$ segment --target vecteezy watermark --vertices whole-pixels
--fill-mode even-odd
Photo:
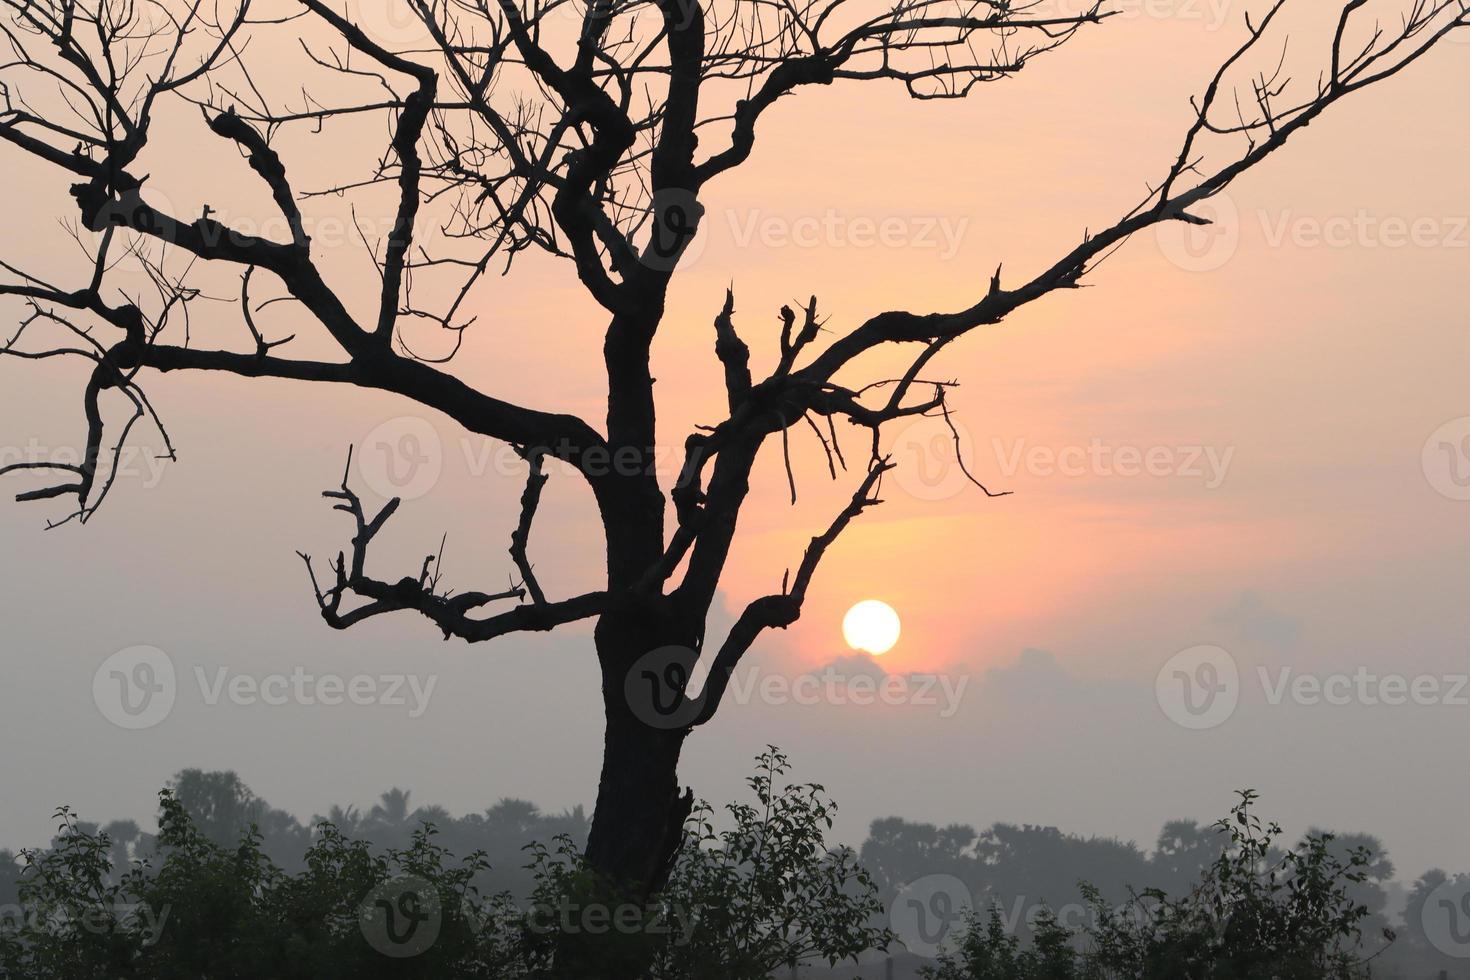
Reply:
[[[808,706],[820,704],[839,706],[866,707],[879,704],[894,707],[912,707],[935,709],[939,718],[948,719],[958,711],[970,680],[970,676],[939,673],[874,674],[848,671],[829,664],[818,671],[791,677],[779,674],[763,673],[754,667],[732,674],[726,696],[738,704],[757,702],[778,706],[787,705]]]
[[[1425,442],[1422,452],[1422,468],[1429,485],[1444,497],[1459,501],[1470,501],[1470,415],[1448,421],[1435,430]]]
[[[1027,444],[1025,439],[1012,440],[1009,445],[997,438],[991,441],[1002,476],[1009,478],[1023,471],[1034,477],[1048,478],[1054,476],[1073,478],[1088,476],[1111,478],[1180,478],[1200,481],[1206,489],[1217,489],[1224,483],[1234,457],[1235,446],[1159,445],[1143,447],[1132,445],[1113,445],[1097,438],[1091,439],[1086,446],[1076,445],[1060,447]]]
[[[967,427],[940,417],[920,416],[899,430],[891,445],[890,454],[898,466],[890,475],[901,489],[916,499],[929,502],[951,499],[961,493],[975,488],[966,469],[967,462],[975,459],[974,444]]]
[[[1327,674],[1298,673],[1288,666],[1273,670],[1261,665],[1256,670],[1267,704],[1278,706],[1288,701],[1299,706],[1329,705],[1334,706],[1362,705],[1369,706],[1470,707],[1470,674],[1420,675],[1411,676],[1395,673],[1378,673],[1362,666],[1349,673],[1339,672]]]
[[[1043,922],[1050,921],[1070,932],[1086,932],[1094,934],[1107,925],[1126,923],[1142,927],[1160,924],[1168,908],[1166,904],[1148,896],[1141,896],[1119,903],[1097,902],[1071,902],[1055,906],[1045,900],[1017,894],[1003,900],[997,896],[988,896],[979,905],[987,912],[984,918],[996,920],[1004,934],[1016,936],[1035,932]],[[1216,920],[1208,924],[1217,930],[1221,929],[1220,921]],[[1199,924],[1207,924],[1201,919],[1195,921]]]
[[[1278,213],[1258,212],[1267,247],[1279,248],[1288,244],[1301,249],[1329,248],[1334,249],[1470,249],[1470,217],[1418,215],[1412,217],[1380,214],[1364,209],[1348,214],[1321,216],[1299,214],[1289,209]]]
[[[1214,272],[1224,267],[1238,253],[1241,237],[1240,213],[1229,195],[1221,194],[1192,206],[1189,213],[1205,223],[1170,220],[1155,226],[1155,238],[1161,252],[1170,263],[1187,272],[1199,273]]]
[[[168,456],[136,445],[120,446],[115,455],[107,454],[113,478],[137,482],[146,490],[158,487],[172,459]],[[17,464],[51,463],[56,465],[78,467],[87,460],[86,450],[73,446],[47,446],[32,438],[23,446],[0,446],[0,469]]]
[[[343,676],[334,674],[313,674],[298,666],[288,674],[277,673],[258,676],[235,673],[224,667],[216,668],[212,677],[200,666],[194,666],[193,671],[205,704],[214,707],[224,700],[239,706],[266,705],[271,706],[296,705],[333,707],[341,705],[407,707],[409,719],[418,719],[426,711],[437,683],[437,675],[426,676],[396,674]]]
[[[300,216],[300,229],[310,239],[313,250],[372,249],[370,243],[392,238],[397,229],[398,216],[394,208],[375,213],[371,209],[354,208],[348,213],[314,213],[309,210]],[[194,230],[210,244],[258,238],[278,242],[291,242],[298,227],[280,212],[262,214],[249,210],[237,212],[211,206],[199,217],[209,219],[209,225],[193,225]],[[135,226],[141,219],[140,211],[147,210],[170,216],[189,227],[191,217],[167,195],[150,185],[125,192],[102,203],[89,227],[94,232],[110,226]],[[421,211],[414,229],[414,239],[418,240],[437,227],[436,219]],[[132,275],[146,275],[143,263],[135,261],[119,262],[120,270]],[[375,0],[378,6],[406,12],[406,5],[387,0]],[[145,245],[144,250],[156,261],[161,254]],[[168,242],[171,235],[165,230],[155,241]]]
[[[658,271],[669,272],[681,263],[692,264],[704,250],[708,236],[702,232],[702,220],[705,210],[694,193],[683,189],[672,188],[656,191],[650,203],[651,219],[648,241],[639,256],[639,262]]]
[[[662,478],[678,476],[683,463],[684,447],[661,443],[645,449],[626,445],[615,448],[599,444],[580,446],[567,441],[559,441],[537,446],[516,448],[489,439],[478,442],[466,439],[461,441],[462,456],[468,475],[478,478],[492,472],[499,476],[523,478],[526,470],[525,454],[533,450],[549,457],[546,461],[547,468],[560,467],[566,475],[581,473],[591,476],[632,476],[656,474]]]
[[[1421,923],[1425,936],[1436,949],[1448,956],[1460,958],[1470,958],[1470,875],[1462,875],[1446,880],[1431,891],[1421,908]]]
[[[941,719],[952,718],[958,711],[971,677],[937,673],[890,674],[848,670],[836,665],[794,676],[766,671],[754,664],[732,670],[724,688],[722,703],[809,707],[819,705],[864,708],[877,705],[934,709]],[[704,661],[689,647],[671,645],[655,649],[637,660],[625,676],[624,695],[633,714],[650,727],[676,729],[692,725],[703,711],[709,692]]]
[[[673,644],[659,647],[641,656],[627,672],[624,682],[624,698],[634,716],[650,727],[665,730],[686,728],[695,723],[702,713],[709,690],[695,677],[700,655],[690,647]]]
[[[976,488],[972,478],[1008,479],[1022,473],[1041,478],[1061,477],[1144,478],[1195,481],[1212,491],[1223,485],[1235,460],[1235,446],[1198,443],[1146,444],[1112,443],[1097,437],[1080,444],[1046,445],[1027,440],[992,438],[987,446],[980,446],[967,427],[955,418],[915,417],[895,431],[889,450],[898,466],[889,477],[907,494],[926,501],[946,500]],[[678,479],[685,460],[683,445],[658,444],[645,448],[553,441],[545,445],[516,448],[494,440],[458,437],[459,452],[447,451],[436,429],[426,419],[407,415],[379,423],[354,450],[354,466],[367,488],[382,497],[408,500],[428,494],[443,476],[447,455],[473,480],[493,476],[524,481],[527,451],[543,454],[550,475],[625,476],[654,475],[670,483]]]
[[[899,430],[889,448],[897,466],[892,477],[901,489],[918,500],[943,501],[973,488],[983,474],[1003,487],[1021,473],[1036,478],[1146,478],[1197,481],[1209,490],[1218,489],[1226,480],[1235,455],[1235,447],[1198,444],[1140,445],[1111,443],[1096,437],[1084,444],[1060,445],[1034,444],[1023,438],[1007,440],[996,437],[990,440],[991,458],[977,459],[974,440],[967,426],[952,418],[921,417]]]
[[[926,957],[936,957],[963,929],[967,911],[973,907],[972,892],[962,880],[950,874],[932,874],[915,880],[900,887],[889,906],[889,927],[909,952]]]
[[[1200,645],[1175,653],[1161,668],[1156,676],[1155,691],[1158,704],[1169,719],[1182,727],[1194,730],[1210,729],[1224,723],[1235,711],[1240,695],[1239,670],[1233,657],[1220,646]]]
[[[44,909],[16,904],[0,904],[0,921],[6,932],[16,932],[23,928],[31,932],[65,935],[77,930],[93,935],[110,935],[120,932],[135,934],[142,946],[151,946],[158,942],[171,914],[171,905],[165,904],[157,909],[145,902],[123,902],[119,901],[64,909],[50,907]]]
[[[428,420],[414,416],[401,416],[384,422],[373,429],[361,443],[356,454],[357,469],[367,487],[380,497],[413,500],[430,492],[438,482],[443,469],[443,448],[437,431]]]
[[[403,875],[381,883],[369,893],[359,905],[358,914],[359,929],[367,943],[378,952],[391,958],[409,958],[425,952],[437,941],[443,924],[443,909],[438,890],[429,882],[413,875]]]
[[[1173,20],[1203,23],[1205,30],[1213,32],[1222,28],[1229,22],[1231,13],[1240,6],[1235,0],[1108,0],[1102,9],[1121,20]],[[1026,19],[1038,19],[1044,17],[1081,17],[1090,13],[1096,6],[1094,0],[1039,0],[1026,7]]]
[[[536,903],[526,911],[523,922],[527,930],[538,935],[606,935],[610,933],[656,937],[665,937],[677,946],[691,943],[698,919],[679,903],[670,905],[626,903],[614,905],[575,902],[563,895],[556,904]]]
[[[415,5],[394,0],[351,0],[346,6],[352,23],[359,28],[371,39],[382,45],[392,48],[423,42],[430,42],[431,35],[428,27],[418,13]]]
[[[243,674],[222,666],[210,671],[196,664],[192,669],[202,703],[213,708],[224,702],[240,706],[378,706],[407,708],[408,718],[419,719],[427,710],[437,684],[437,675],[422,676],[409,674],[353,675],[315,674],[298,665],[288,673]],[[110,655],[94,672],[92,688],[94,703],[107,720],[122,728],[134,730],[150,728],[162,723],[173,711],[179,692],[178,676],[172,658],[156,647],[135,645]]]
[[[1351,213],[1320,215],[1262,208],[1253,213],[1262,240],[1268,248],[1387,250],[1470,250],[1470,215],[1383,214],[1362,208]],[[1213,272],[1227,265],[1239,251],[1245,220],[1239,208],[1227,194],[1221,194],[1191,207],[1189,214],[1203,221],[1164,221],[1154,228],[1161,253],[1175,266],[1188,272]]]
[[[134,730],[150,728],[164,720],[172,710],[177,692],[176,676],[172,660],[160,649],[149,646],[133,646],[118,651],[104,660],[94,672],[92,687],[94,703],[106,719],[121,728]]]
[[[933,252],[940,261],[948,261],[958,254],[970,223],[970,218],[932,215],[856,215],[828,209],[818,214],[792,215],[755,209],[742,211],[730,210],[726,214],[731,241],[738,248],[757,247],[767,251],[787,248],[808,249],[905,250],[912,249]]]
[[[1376,671],[1366,666],[1326,673],[1300,672],[1290,666],[1259,666],[1253,672],[1263,703],[1274,708],[1288,703],[1302,707],[1332,706],[1395,707],[1405,706],[1470,708],[1470,674],[1406,674]],[[1221,647],[1204,645],[1181,651],[1167,661],[1156,677],[1156,697],[1167,718],[1183,727],[1198,730],[1218,727],[1230,718],[1242,698],[1244,682],[1235,658]]]

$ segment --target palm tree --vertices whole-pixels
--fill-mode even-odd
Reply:
[[[400,827],[407,822],[410,813],[409,804],[411,792],[394,787],[380,796],[381,803],[373,806],[368,819],[392,828]]]

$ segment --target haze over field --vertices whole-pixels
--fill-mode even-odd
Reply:
[[[1470,868],[1462,758],[1470,721],[1463,566],[1470,535],[1470,403],[1463,285],[1470,258],[1469,134],[1443,106],[1470,83],[1465,44],[1451,43],[1412,72],[1355,97],[1214,203],[1216,226],[1143,235],[1101,267],[1089,289],[1058,296],[956,344],[932,370],[962,380],[955,419],[972,473],[1006,497],[989,499],[963,480],[942,424],[918,421],[893,444],[900,459],[936,449],[939,457],[896,474],[877,507],[835,545],[796,626],[765,638],[743,668],[742,696],[686,747],[683,770],[711,800],[735,798],[748,759],[769,741],[781,745],[843,805],[837,838],[858,842],[873,817],[1045,824],[1148,842],[1165,818],[1224,813],[1232,787],[1256,787],[1293,833],[1315,825],[1379,833],[1400,869]],[[346,535],[319,492],[338,483],[350,443],[364,494],[407,497],[378,558],[394,569],[444,547],[445,580],[472,588],[502,583],[522,477],[500,452],[401,401],[353,389],[165,375],[150,388],[181,456],[164,468],[140,454],[91,524],[46,532],[38,504],[0,507],[7,615],[0,706],[16,749],[0,759],[2,847],[44,843],[58,802],[95,817],[150,816],[158,787],[181,768],[234,769],[272,804],[302,815],[397,784],[460,813],[515,795],[554,809],[592,802],[603,718],[587,630],[512,638],[484,648],[443,642],[417,618],[381,619],[344,634],[323,628],[296,550],[329,555]],[[874,88],[811,91],[766,116],[767,149],[716,186],[654,353],[671,469],[683,434],[723,410],[709,328],[729,284],[756,362],[774,357],[780,305],[815,295],[835,326],[923,297],[936,310],[969,304],[999,263],[1021,276],[1133,205],[1173,152],[1206,69],[1239,42],[1243,6],[1141,4],[964,103],[933,105]],[[559,262],[527,255],[522,274],[489,283],[454,369],[467,379],[530,405],[600,415],[602,320]],[[764,457],[726,587],[732,608],[775,586],[842,497],[814,441],[794,456],[801,500],[790,507],[779,452]],[[265,215],[269,201],[221,140],[148,157],[149,186],[182,214]],[[0,450],[13,458],[77,443],[76,377],[63,366],[4,365]],[[537,574],[566,594],[595,586],[602,571],[586,550],[600,533],[587,493],[554,471],[536,538]],[[164,651],[176,675],[173,708],[149,728],[119,728],[94,698],[94,679],[107,657],[138,644]],[[49,218],[69,205],[64,180],[9,155],[6,176],[26,189],[16,226],[52,229],[24,245],[37,271],[60,270],[76,245]],[[839,627],[855,601],[882,598],[903,618],[902,638],[876,663],[852,657]],[[360,279],[369,305],[372,275],[340,199],[315,201],[322,264]],[[1178,675],[1226,685],[1227,702],[1174,702]],[[298,186],[327,186],[333,160],[297,153]],[[868,701],[854,704],[853,676],[901,676]],[[289,334],[292,317],[278,309],[263,323]],[[232,337],[235,318],[194,328]]]

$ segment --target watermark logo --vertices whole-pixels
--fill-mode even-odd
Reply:
[[[145,491],[159,486],[172,461],[170,455],[146,447],[128,444],[119,448],[112,458],[111,479],[136,481]],[[79,467],[87,461],[88,449],[75,446],[47,446],[32,437],[24,446],[0,446],[0,469],[17,464],[49,463],[64,466]]]
[[[948,720],[959,711],[970,677],[945,673],[891,673],[851,670],[848,663],[832,664],[819,670],[791,677],[776,673],[763,673],[756,667],[734,673],[728,685],[727,698],[737,704],[760,703],[773,706],[795,705],[801,707],[820,705],[865,708],[875,705],[937,709],[937,717]]]
[[[1169,719],[1185,729],[1203,730],[1217,727],[1229,719],[1236,709],[1240,694],[1240,678],[1237,664],[1229,652],[1218,646],[1200,645],[1176,653],[1163,666],[1156,677],[1155,692],[1158,704]]]
[[[704,250],[708,235],[701,233],[701,222],[705,209],[692,192],[682,189],[672,188],[655,192],[651,204],[651,224],[649,240],[638,260],[647,267],[660,271],[672,271],[680,262],[693,263]]]
[[[668,645],[653,650],[638,659],[625,677],[624,692],[626,701],[635,717],[650,727],[666,730],[685,728],[692,724],[699,715],[704,703],[703,696],[688,697],[683,693],[694,688],[693,675],[699,656],[692,648],[678,645]]]
[[[437,685],[437,675],[422,676],[406,674],[358,675],[315,674],[298,665],[289,672],[254,675],[234,672],[223,666],[210,671],[197,664],[191,668],[202,704],[213,709],[226,702],[240,707],[299,705],[308,707],[373,706],[404,708],[411,720],[425,715]],[[92,687],[95,705],[107,720],[120,727],[133,730],[154,727],[169,717],[181,690],[174,660],[157,647],[135,646],[114,653],[95,670]]]
[[[1104,7],[1107,12],[1123,21],[1142,20],[1172,20],[1201,23],[1206,31],[1217,31],[1229,23],[1235,0],[1110,0]],[[1095,6],[1094,0],[1038,0],[1025,8],[1029,20],[1044,17],[1081,17],[1091,12]]]
[[[1426,478],[1432,488],[1446,498],[1459,501],[1470,501],[1470,415],[1451,420],[1436,429],[1425,443],[1422,453],[1422,467]]]
[[[942,720],[954,717],[960,709],[970,680],[969,675],[942,673],[888,673],[877,668],[865,669],[855,656],[797,676],[764,670],[757,663],[734,669],[724,682],[723,702],[742,706],[758,704],[770,707],[827,707],[865,709],[881,705],[891,708],[932,709]],[[634,716],[651,727],[668,730],[686,728],[696,721],[710,696],[706,665],[691,648],[680,646],[666,646],[650,652],[636,662],[625,677],[624,696]]]
[[[172,660],[159,648],[148,646],[134,646],[116,652],[103,661],[94,674],[92,687],[94,703],[105,718],[118,727],[131,730],[148,729],[160,723],[171,713],[177,693],[176,675]]]
[[[1460,958],[1470,958],[1470,876],[1462,875],[1445,881],[1430,892],[1421,911],[1421,920],[1425,936],[1436,949],[1449,956]]]
[[[345,677],[335,674],[313,674],[298,666],[289,673],[273,673],[258,677],[246,674],[233,673],[226,667],[217,667],[212,676],[201,666],[196,665],[192,670],[205,705],[214,707],[226,700],[235,705],[248,707],[260,704],[277,707],[289,704],[334,707],[341,705],[407,707],[409,719],[419,719],[427,710],[438,680],[437,674],[426,676],[395,674],[373,675],[361,674]]]
[[[1170,263],[1187,272],[1202,273],[1217,271],[1229,263],[1238,250],[1241,238],[1241,222],[1238,208],[1227,195],[1221,194],[1192,206],[1188,213],[1208,223],[1202,224],[1180,220],[1165,221],[1155,227],[1156,240],[1162,254]]]
[[[375,428],[363,441],[357,454],[357,466],[363,481],[371,491],[383,498],[417,499],[429,493],[438,482],[443,469],[443,454],[441,440],[435,427],[425,419],[413,416],[403,416],[386,421]]]
[[[920,417],[899,431],[889,450],[898,467],[890,475],[904,492],[918,500],[934,502],[950,499],[974,487],[964,471],[963,460],[974,460],[974,445],[967,428],[957,424],[952,429],[942,417]]]
[[[1002,476],[1012,478],[1021,472],[1040,478],[1059,476],[1076,479],[1081,477],[1179,479],[1197,481],[1207,490],[1216,490],[1224,484],[1235,455],[1235,446],[1222,447],[1193,444],[1143,446],[1125,444],[1117,446],[1095,437],[1085,445],[1052,446],[1028,444],[1025,439],[1015,439],[1008,445],[996,437],[991,444]]]
[[[149,947],[157,944],[170,917],[173,906],[166,904],[157,909],[145,902],[104,901],[93,904],[86,904],[65,908],[15,904],[0,905],[0,930],[46,932],[54,935],[77,931],[96,936],[112,936],[120,932],[134,935],[142,947]]]
[[[358,908],[359,928],[367,943],[379,953],[392,958],[410,958],[430,949],[439,936],[443,918],[441,902],[438,892],[430,882],[412,875],[404,875],[383,882],[370,892]]]
[[[1371,708],[1422,707],[1470,708],[1470,674],[1460,673],[1407,675],[1393,672],[1381,673],[1367,666],[1328,673],[1299,672],[1290,666],[1257,666],[1251,676],[1259,687],[1260,703],[1275,708],[1288,704],[1308,709],[1355,706]],[[1232,655],[1217,646],[1196,646],[1175,655],[1163,666],[1156,679],[1157,700],[1168,719],[1188,729],[1216,728],[1232,716],[1247,686]]]
[[[347,8],[349,19],[374,41],[389,48],[427,40],[430,34],[425,24],[416,12],[416,5],[395,0],[351,0]]]
[[[539,902],[531,906],[524,915],[524,926],[530,932],[539,936],[562,935],[617,935],[658,937],[679,946],[690,945],[698,919],[680,902],[667,907],[654,902],[644,905],[630,903],[611,905],[598,903],[582,904],[563,896],[555,904]]]
[[[1298,214],[1288,209],[1275,215],[1262,211],[1258,214],[1266,244],[1272,248],[1280,248],[1288,244],[1299,249],[1317,248],[1374,250],[1429,249],[1470,249],[1470,218],[1463,216],[1403,215],[1382,215],[1364,209],[1348,214],[1321,216]]]
[[[1352,674],[1340,672],[1324,675],[1296,673],[1289,666],[1276,669],[1274,678],[1268,667],[1257,667],[1257,674],[1268,705],[1279,706],[1289,699],[1294,704],[1306,707],[1320,705],[1339,706],[1356,705],[1365,706],[1470,707],[1470,675],[1460,674],[1406,676],[1398,673],[1380,674],[1360,665]]]
[[[934,215],[880,215],[846,214],[830,208],[820,214],[788,215],[754,209],[745,212],[730,211],[726,214],[731,241],[739,249],[758,247],[766,251],[789,248],[805,249],[918,250],[932,252],[939,261],[949,261],[959,254],[969,226],[969,219]]]
[[[943,951],[948,943],[963,929],[967,911],[973,907],[973,898],[970,889],[957,877],[946,874],[936,874],[922,877],[901,887],[889,906],[889,927],[909,951],[921,956],[934,957]]]

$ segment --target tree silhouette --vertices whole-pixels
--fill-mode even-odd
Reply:
[[[304,554],[324,621],[338,630],[393,611],[418,612],[449,637],[475,642],[592,619],[606,715],[604,758],[587,852],[592,868],[637,896],[655,892],[670,870],[693,794],[680,791],[676,765],[688,734],[716,713],[731,673],[763,632],[795,622],[827,548],[878,496],[889,470],[882,429],[893,420],[947,413],[949,384],[923,374],[952,341],[1082,280],[1135,233],[1169,222],[1208,223],[1196,210],[1350,94],[1400,72],[1470,18],[1463,0],[1404,0],[1392,18],[1366,1],[1290,5],[1311,23],[1310,64],[1286,63],[1286,0],[1247,20],[1241,44],[1210,78],[1178,147],[1137,207],[1030,276],[975,275],[974,302],[959,311],[882,311],[859,323],[829,323],[816,303],[780,310],[780,358],[758,370],[736,328],[733,294],[715,311],[713,345],[729,412],[684,438],[681,469],[668,487],[655,471],[656,415],[650,356],[680,257],[699,226],[704,189],[751,157],[762,116],[782,98],[813,86],[892,81],[918,99],[962,98],[1109,19],[1103,2],[1066,15],[1019,0],[903,0],[887,5],[837,0],[404,0],[425,43],[383,43],[323,0],[158,0],[6,0],[0,139],[68,181],[88,262],[65,284],[6,263],[0,291],[23,305],[19,330],[2,352],[21,359],[74,358],[91,362],[82,394],[86,452],[78,459],[24,460],[0,472],[58,476],[17,498],[73,502],[52,524],[87,521],[107,496],[129,437],[140,423],[158,425],[168,455],[174,449],[142,385],[156,372],[213,372],[387,391],[514,449],[528,477],[508,549],[517,580],[508,590],[449,590],[435,557],[397,577],[370,573],[367,553],[400,501],[369,514],[346,479],[325,495],[354,521],[351,543],[322,576]],[[463,381],[443,366],[474,323],[466,299],[493,267],[505,271],[530,249],[564,257],[607,319],[602,351],[608,394],[602,425],[555,409],[513,403]],[[813,431],[834,473],[856,463],[856,488],[774,591],[747,602],[723,638],[705,632],[760,453],[789,453],[791,428]],[[393,195],[393,227],[369,245],[379,274],[370,309],[329,283],[307,230],[311,200],[288,177],[283,132],[307,140],[339,121],[381,120],[387,140],[375,165],[329,190]],[[181,108],[202,114],[204,134],[233,144],[275,203],[281,235],[250,234],[213,215],[183,216],[149,200],[141,160],[162,114]],[[564,461],[590,488],[604,531],[605,584],[591,592],[556,598],[535,575],[528,541],[552,460]],[[243,348],[200,346],[190,335],[190,313],[207,295],[194,277],[222,267],[236,273]],[[913,354],[896,376],[863,377],[864,356],[893,344]],[[442,329],[448,354],[420,355],[405,334],[407,325]],[[144,270],[148,290],[117,288],[113,272],[124,261]],[[837,422],[863,433],[864,454],[842,453]],[[331,349],[325,358],[284,354],[296,337]],[[262,308],[289,299],[290,326],[267,323]],[[684,690],[695,660],[710,671],[698,698]],[[444,208],[434,235],[416,231],[423,208]],[[324,135],[319,152],[342,150]]]
[[[149,842],[149,838],[143,834],[134,820],[113,820],[103,827],[102,832],[112,844],[111,862],[114,868],[126,869],[137,856],[140,850]]]
[[[1198,821],[1181,819],[1168,821],[1161,830],[1150,858],[1150,870],[1149,885],[1176,895],[1200,878],[1203,872],[1217,861],[1225,847],[1225,841],[1215,828],[1201,825]]]
[[[289,813],[274,808],[260,798],[233,771],[205,771],[197,769],[185,769],[176,774],[169,787],[182,808],[189,813],[200,833],[221,847],[233,847],[248,833],[258,833],[265,848],[273,853],[289,855],[293,859],[304,853],[311,840],[310,830],[302,825]]]
[[[1366,943],[1382,949],[1386,929],[1391,927],[1385,911],[1388,903],[1388,892],[1386,887],[1394,878],[1395,868],[1381,839],[1375,835],[1360,832],[1336,834],[1314,827],[1307,830],[1306,839],[1327,838],[1327,853],[1343,864],[1349,863],[1356,852],[1365,856],[1357,871],[1362,879],[1348,882],[1344,890],[1349,899],[1367,911],[1362,923],[1362,930]]]
[[[381,803],[372,807],[368,819],[393,827],[398,827],[407,822],[411,813],[409,803],[411,792],[396,787],[380,795]]]
[[[939,827],[933,824],[912,822],[898,817],[888,817],[871,821],[867,838],[860,848],[860,862],[879,885],[881,898],[887,903],[907,883],[931,874],[950,874],[968,883],[977,881],[977,872],[974,848],[978,833],[969,825],[955,824]]]
[[[0,849],[0,906],[4,906],[8,910],[16,906],[19,896],[18,887],[21,871],[21,866],[14,851],[6,849]]]

